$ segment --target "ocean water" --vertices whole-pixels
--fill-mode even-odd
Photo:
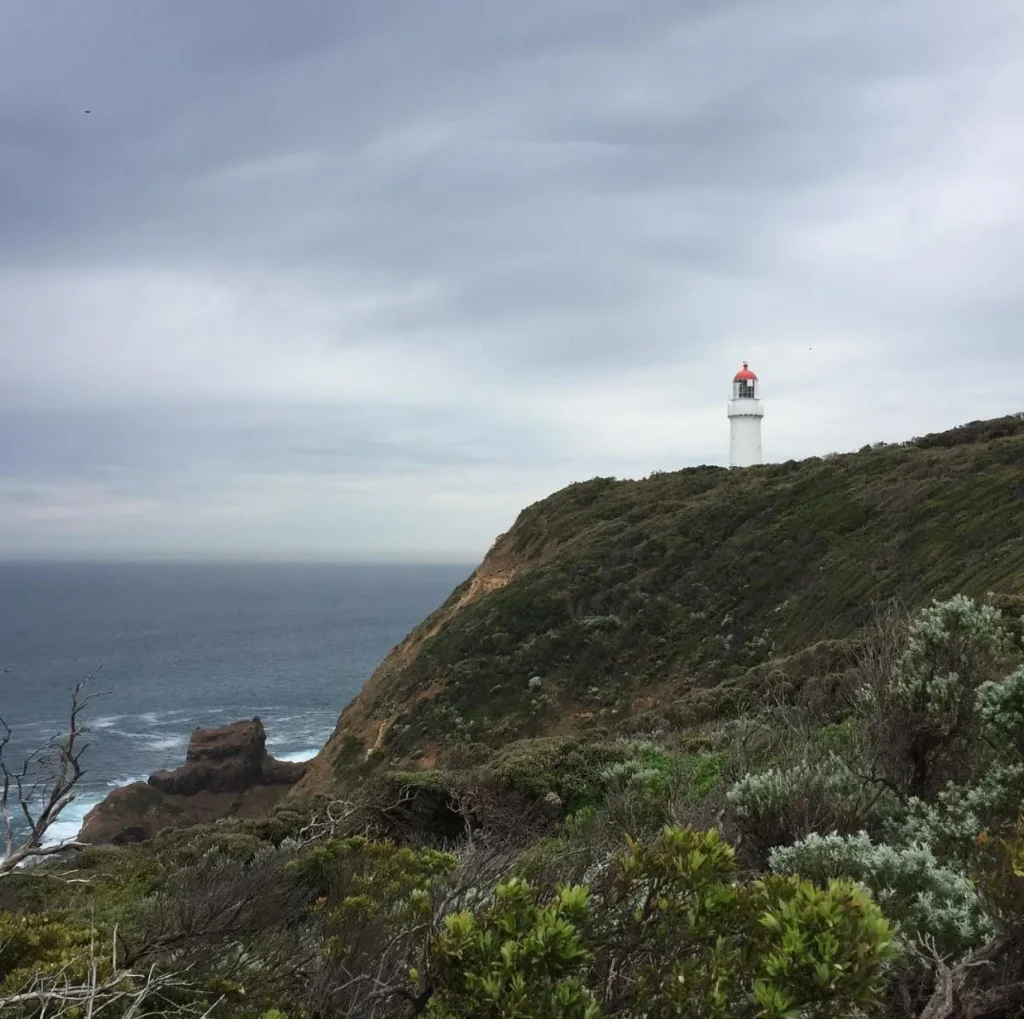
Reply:
[[[75,835],[86,812],[112,788],[182,764],[191,730],[259,716],[267,730],[269,752],[282,759],[303,760],[315,754],[332,730],[341,710],[357,693],[384,655],[472,571],[469,565],[46,563],[0,563],[0,671],[0,713],[15,734],[5,754],[13,761],[64,727],[73,683],[95,673],[87,688],[94,697],[83,717],[90,730],[79,793],[50,834],[58,839]]]

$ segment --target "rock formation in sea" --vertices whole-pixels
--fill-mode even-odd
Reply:
[[[211,729],[196,728],[191,736],[184,765],[172,770],[159,770],[148,779],[115,789],[86,815],[79,838],[83,842],[120,844],[145,840],[168,827],[186,827],[230,817],[243,818],[265,816],[303,775],[307,764],[278,761],[266,752],[266,734],[259,717]]]

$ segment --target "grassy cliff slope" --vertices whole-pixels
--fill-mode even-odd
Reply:
[[[352,704],[299,787],[299,793],[328,792],[379,766],[429,768],[457,747],[500,746],[516,738],[577,733],[649,732],[736,710],[770,675],[799,683],[840,669],[878,604],[898,597],[909,607],[955,593],[1024,595],[1024,415],[969,425],[902,444],[867,447],[855,453],[734,470],[703,466],[632,481],[601,479],[575,484],[526,509],[466,582],[387,657]]]

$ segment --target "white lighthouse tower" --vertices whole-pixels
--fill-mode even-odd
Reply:
[[[732,398],[729,403],[727,413],[730,420],[730,467],[743,467],[762,463],[761,424],[764,412],[760,397],[759,381],[755,373],[750,370],[747,362],[743,362],[743,368],[733,377]]]

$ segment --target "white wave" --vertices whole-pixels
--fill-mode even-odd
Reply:
[[[85,817],[91,809],[104,799],[104,795],[96,790],[81,794],[62,811],[58,821],[49,828],[44,839],[44,845],[51,845],[76,838],[80,830]],[[119,777],[106,783],[107,787],[111,788],[129,785],[141,781],[146,781],[147,776],[135,774]]]
[[[76,839],[86,815],[103,797],[95,794],[84,795],[80,798],[76,799],[63,810],[58,820],[48,829],[42,843],[46,846]]]
[[[139,782],[145,782],[149,775],[144,775],[132,774],[134,775],[123,776],[106,781],[107,788],[114,788],[121,787]]]
[[[113,728],[116,723],[121,719],[125,717],[124,715],[111,715],[109,716],[101,716],[87,722],[88,727],[94,729],[108,729]]]
[[[308,761],[319,752],[319,746],[281,754],[276,753],[272,750],[269,751],[273,757],[281,761],[301,763]]]
[[[156,712],[146,712],[135,716],[143,725],[152,726],[179,725],[178,716],[191,714],[190,709],[169,709]]]
[[[132,738],[141,741],[147,749],[162,751],[178,749],[185,747],[188,741],[188,735],[165,736],[152,733],[140,733],[136,734],[130,734]]]

